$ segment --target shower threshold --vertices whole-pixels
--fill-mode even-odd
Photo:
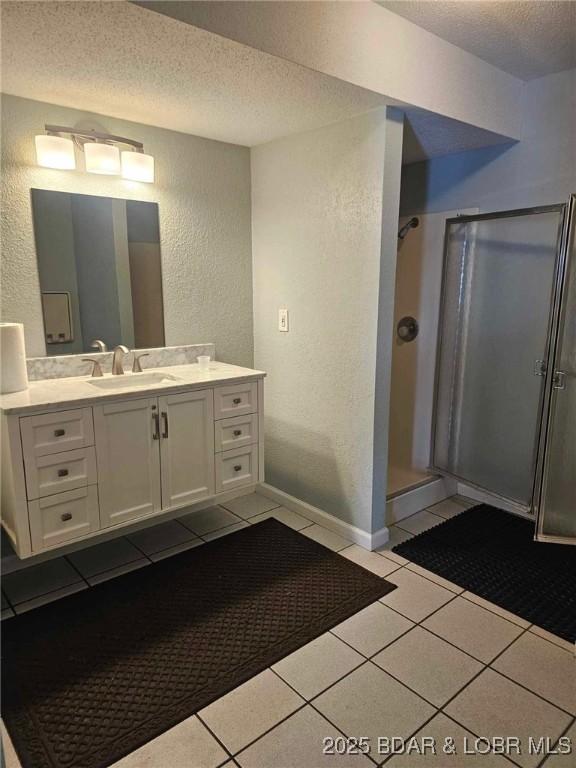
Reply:
[[[406,469],[395,467],[390,467],[388,477],[388,487],[387,500],[391,500],[407,492],[419,488],[437,480],[439,476],[412,469]]]

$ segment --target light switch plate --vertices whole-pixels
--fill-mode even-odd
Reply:
[[[281,332],[288,332],[289,328],[288,309],[278,309],[278,330]]]

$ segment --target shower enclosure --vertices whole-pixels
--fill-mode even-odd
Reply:
[[[522,512],[537,516],[536,535],[539,540],[576,543],[576,260],[574,239],[576,195],[568,204],[455,218],[447,220],[433,420],[432,469],[492,494]]]

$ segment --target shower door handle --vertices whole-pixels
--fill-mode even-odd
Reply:
[[[566,385],[565,380],[567,374],[563,371],[558,371],[558,370],[554,372],[553,383],[553,388],[557,390],[564,390]]]

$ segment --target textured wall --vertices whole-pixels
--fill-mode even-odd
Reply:
[[[24,322],[28,356],[45,354],[31,207],[30,187],[158,202],[161,234],[166,338],[166,345],[215,342],[218,360],[251,366],[253,358],[250,194],[250,155],[246,148],[9,96],[2,96],[2,320]],[[35,162],[34,135],[42,131],[45,123],[89,126],[142,141],[156,159],[156,182],[152,185],[125,181],[119,178],[39,168]]]
[[[375,409],[375,387],[384,167],[387,125],[385,109],[320,129],[252,148],[253,253],[254,263],[255,364],[268,372],[266,387],[266,481],[367,531],[372,531],[373,445]],[[290,313],[290,333],[278,332],[278,308],[287,307]]]
[[[482,212],[557,203],[567,200],[569,194],[576,191],[576,69],[528,82],[525,86],[523,117],[523,141],[508,147],[494,147],[461,153],[407,166],[404,170],[402,180],[401,210],[404,215],[427,211],[435,212],[464,207],[479,207]]]

